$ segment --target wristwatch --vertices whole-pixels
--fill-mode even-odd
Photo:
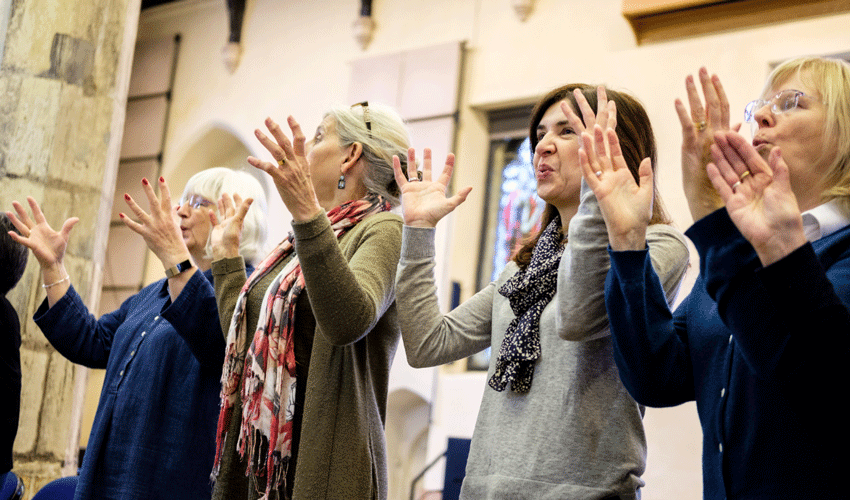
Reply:
[[[186,270],[191,269],[193,265],[191,261],[187,259],[180,263],[172,267],[165,270],[165,274],[167,278],[171,278],[181,273]]]

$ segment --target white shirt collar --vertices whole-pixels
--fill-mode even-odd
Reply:
[[[850,217],[841,209],[837,200],[832,200],[803,213],[802,216],[804,227],[804,231],[809,242],[813,242],[821,238],[829,235],[850,224]]]

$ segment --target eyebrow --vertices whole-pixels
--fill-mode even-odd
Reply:
[[[569,120],[562,120],[557,122],[553,125],[556,127],[563,126],[568,126],[570,125]],[[536,131],[537,130],[544,130],[547,128],[542,124],[538,124]]]

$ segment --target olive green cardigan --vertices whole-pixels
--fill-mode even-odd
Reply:
[[[394,279],[400,252],[402,221],[396,214],[382,213],[364,219],[337,241],[326,216],[322,214],[306,222],[293,224],[296,251],[303,270],[312,318],[299,318],[304,309],[299,302],[295,334],[313,338],[295,469],[293,499],[385,499],[387,495],[386,446],[384,432],[389,373],[400,335],[394,298]],[[251,480],[245,477],[246,464],[235,451],[240,418],[232,418],[222,453],[221,468],[214,488],[213,499],[259,498],[257,489],[264,490],[265,479]],[[244,261],[239,257],[213,262],[212,268],[223,332],[227,332],[238,295],[246,280]],[[247,311],[248,331],[255,331],[261,302],[269,283],[283,266],[282,262],[249,292]],[[240,401],[234,409],[234,416],[241,415],[242,406]]]

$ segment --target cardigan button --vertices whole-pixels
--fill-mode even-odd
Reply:
[[[723,443],[719,444],[719,452],[721,453],[723,452],[723,448],[722,444]]]
[[[730,334],[728,342],[731,344],[731,343],[733,339],[733,335],[731,334]]]
[[[722,388],[720,394],[721,398],[725,396],[725,388]]]

